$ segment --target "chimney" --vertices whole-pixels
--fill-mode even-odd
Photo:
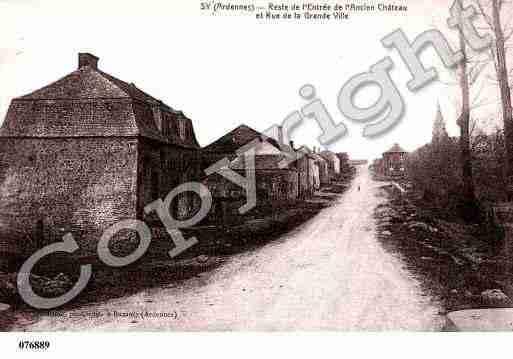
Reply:
[[[79,69],[89,66],[94,69],[98,69],[98,64],[99,58],[89,53],[79,53]]]
[[[294,148],[294,141],[290,140],[292,141],[289,141],[290,146],[292,150],[296,150]]]

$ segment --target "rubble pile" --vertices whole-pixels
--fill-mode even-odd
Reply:
[[[504,289],[494,272],[490,270],[490,263],[496,264],[493,248],[476,234],[477,230],[475,226],[449,221],[437,216],[429,210],[409,200],[384,186],[383,190],[388,200],[376,208],[375,217],[377,221],[378,237],[386,249],[401,257],[411,272],[420,277],[423,285],[443,303],[447,310],[454,310],[483,307],[500,307],[511,306],[510,291]]]

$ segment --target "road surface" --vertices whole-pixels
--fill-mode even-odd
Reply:
[[[384,199],[378,195],[378,184],[372,180],[367,168],[360,168],[349,190],[339,197],[336,204],[323,210],[315,217],[293,231],[257,250],[233,256],[222,266],[210,272],[166,288],[156,288],[123,298],[115,299],[66,312],[66,318],[44,317],[24,329],[31,330],[252,330],[439,330],[442,324],[437,304],[420,290],[419,284],[405,268],[399,259],[382,248],[376,237],[373,210]],[[147,312],[155,313],[175,313],[177,318],[147,318],[134,317],[134,313]],[[107,317],[105,313],[114,311],[128,316]],[[95,318],[90,312],[99,312],[101,317]]]

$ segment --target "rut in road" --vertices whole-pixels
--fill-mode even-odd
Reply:
[[[432,299],[422,293],[418,282],[405,268],[398,258],[384,250],[376,238],[373,211],[383,198],[378,195],[380,185],[372,180],[367,168],[360,168],[350,188],[338,199],[336,204],[323,210],[315,217],[293,231],[255,251],[236,255],[218,269],[169,288],[158,288],[99,304],[95,304],[72,311],[167,312],[177,311],[178,319],[155,319],[99,317],[95,319],[80,317],[63,319],[44,317],[27,330],[282,330],[439,330],[442,324],[438,306]]]

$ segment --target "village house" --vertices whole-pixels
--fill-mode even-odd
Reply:
[[[295,151],[297,158],[297,162],[296,166],[298,170],[299,176],[299,196],[302,198],[307,198],[313,195],[315,190],[319,188],[320,184],[319,179],[319,170],[314,156],[312,156],[311,150],[307,146],[303,146]]]
[[[247,178],[247,171],[255,171],[257,199],[257,206],[283,203],[297,199],[299,195],[299,177],[295,161],[285,166],[282,164],[288,159],[283,152],[278,142],[245,125],[241,125],[202,149],[203,169],[225,158],[229,160],[229,168]],[[209,219],[227,221],[232,214],[237,215],[237,209],[246,203],[245,191],[242,187],[218,174],[212,174],[204,180],[213,197],[213,209],[210,214]],[[249,164],[238,151],[247,144],[252,144],[252,150],[254,154],[254,165]]]
[[[152,201],[166,196],[168,192],[180,184],[198,178],[200,174],[199,148],[190,119],[159,100],[142,91],[133,84],[122,81],[100,70],[97,56],[80,52],[78,59],[78,69],[51,84],[29,94],[12,100],[6,118],[0,131],[0,149],[2,166],[0,170],[0,241],[3,252],[20,253],[27,242],[33,242],[37,248],[60,239],[64,233],[71,232],[85,252],[94,251],[98,239],[106,228],[123,219],[144,218],[144,207]],[[185,194],[175,201],[174,216],[187,217],[196,205],[192,194]]]
[[[317,190],[319,190],[321,186],[320,179],[320,167],[317,161],[315,156],[311,153],[309,155],[313,165],[312,168],[312,178],[313,188],[312,193],[313,193]]]
[[[329,185],[331,182],[328,166],[328,161],[322,156],[318,153],[317,153],[315,148],[314,147],[314,152],[310,155],[314,158],[316,166],[317,166],[319,175],[318,174],[319,182],[319,186],[315,188],[319,190],[322,186]]]
[[[387,151],[383,153],[383,175],[387,177],[394,178],[400,178],[405,177],[406,174],[405,165],[407,157],[407,152],[403,149],[396,143],[392,148]]]
[[[340,168],[340,160],[338,156],[334,153],[330,151],[326,150],[327,151],[323,151],[319,154],[327,161],[328,166],[328,170],[329,176],[331,180],[336,179],[340,174],[341,173]]]
[[[282,126],[277,126],[275,130],[275,136],[270,136],[276,141],[277,141],[281,151],[287,158],[288,165],[293,166],[297,169],[299,186],[298,191],[299,197],[303,199],[312,196],[315,190],[315,177],[318,176],[318,169],[316,169],[315,159],[311,155],[311,150],[306,146],[302,146],[298,149],[295,149],[294,142],[286,139]]]
[[[340,163],[340,172],[343,173],[350,171],[349,156],[347,152],[341,152],[336,154],[339,159]]]

